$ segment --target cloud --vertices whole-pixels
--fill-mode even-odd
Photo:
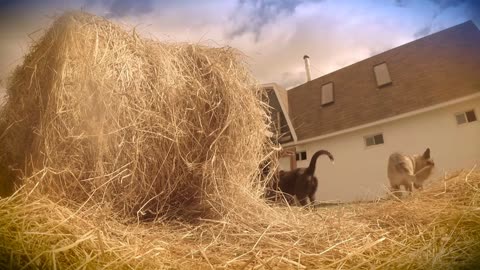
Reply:
[[[414,37],[417,38],[419,38],[427,35],[431,33],[432,29],[432,26],[431,25],[427,25],[416,32],[414,33]]]
[[[147,14],[153,11],[155,7],[152,0],[103,0],[99,2],[102,7],[107,8],[107,17],[114,18],[118,17],[131,16],[136,16],[140,15]],[[98,1],[92,0],[87,0],[86,5],[87,9],[96,6]]]
[[[143,14],[151,12],[153,9],[153,5],[151,0],[115,0],[111,5],[111,12],[116,16],[124,16],[127,14],[131,15],[134,14]]]
[[[290,86],[299,85],[305,82],[306,80],[306,75],[305,71],[298,71],[294,72],[283,72],[279,80],[283,86]]]
[[[228,45],[239,49],[248,56],[249,68],[260,83],[276,82],[289,89],[306,81],[303,57],[306,53],[310,56],[313,78],[326,74],[412,40],[417,37],[452,26],[478,14],[474,1],[465,1],[440,2],[436,0],[415,1],[411,0],[396,0],[386,1],[368,0],[361,1],[351,0],[340,1],[332,0],[288,0],[284,1],[262,0],[242,0],[236,1],[212,0],[199,2],[194,0],[171,1],[79,0],[75,3],[89,12],[109,17],[115,22],[139,26],[135,29],[143,36],[153,36],[163,41],[183,41],[218,46]],[[11,70],[26,51],[28,38],[27,34],[41,27],[42,23],[34,16],[12,16],[6,24],[0,24],[0,78],[3,71]],[[56,9],[65,7],[62,0],[47,0],[41,3],[51,2]],[[20,26],[28,21],[32,20],[27,26]],[[30,0],[31,4],[41,2]]]
[[[25,15],[33,11],[41,11],[55,7],[59,8],[70,7],[73,3],[67,3],[62,0],[46,0],[42,1],[30,0],[0,0],[0,21],[4,21],[9,18],[13,16]]]
[[[4,0],[0,1],[0,11],[4,12],[9,11],[9,12],[27,8],[27,7],[38,6],[40,6],[39,5],[38,1],[32,0],[17,0],[19,1],[13,0]],[[57,1],[46,0],[41,4],[46,5],[50,4],[53,2],[59,2]]]
[[[466,1],[466,6],[467,12],[471,19],[480,26],[480,1],[472,0],[468,0],[470,1]]]
[[[432,1],[437,5],[439,9],[439,13],[443,12],[448,9],[452,8],[456,8],[460,6],[463,6],[467,14],[472,20],[477,20],[477,22],[480,18],[480,1],[476,0],[430,0]]]
[[[274,22],[281,16],[288,16],[294,13],[297,6],[304,1],[298,0],[281,0],[277,1],[273,0],[239,0],[237,8],[232,15],[232,20],[236,25],[229,31],[228,36],[230,38],[234,38],[248,33],[252,33],[256,42],[260,39],[261,32],[264,26],[269,23]]]
[[[273,22],[262,25],[261,39],[253,41],[253,35],[240,35],[230,40],[232,45],[246,51],[247,54],[252,56],[252,70],[262,83],[277,82],[289,89],[306,81],[304,66],[303,55],[307,54],[310,56],[313,78],[326,74],[369,57],[374,53],[378,53],[413,40],[413,34],[418,24],[410,10],[398,7],[392,2],[387,8],[378,5],[374,0],[367,5],[356,1],[352,4],[347,2],[331,1],[304,1],[296,6],[289,16],[278,16]],[[402,25],[401,29],[397,25]]]
[[[407,1],[405,0],[396,0],[394,1],[396,6],[401,7],[405,7],[407,5]]]
[[[430,20],[415,33],[415,37],[419,38],[444,29],[450,27],[452,20],[456,20],[456,23],[460,23],[466,20],[471,20],[480,26],[480,1],[476,0],[430,0],[429,2],[433,3],[435,7],[435,10]]]

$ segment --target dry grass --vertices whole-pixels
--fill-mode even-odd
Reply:
[[[13,197],[0,200],[0,267],[12,269],[41,267],[51,269],[160,269],[164,268],[205,269],[213,268],[268,269],[288,268],[293,269],[373,269],[475,269],[480,259],[480,173],[463,172],[459,176],[436,183],[424,191],[402,200],[391,200],[375,203],[353,204],[323,208],[310,209],[279,207],[269,208],[276,215],[251,213],[256,219],[247,218],[241,221],[236,216],[213,220],[201,219],[198,224],[194,224],[170,220],[145,223],[122,219],[108,209],[99,206],[81,207],[62,202],[55,203],[44,196],[22,190]]]
[[[463,171],[458,176],[439,182],[406,199],[311,209],[271,206],[262,201],[258,166],[267,158],[276,154],[264,135],[269,125],[261,95],[238,53],[230,48],[209,48],[197,45],[156,43],[126,32],[101,18],[79,13],[62,16],[36,45],[14,75],[8,87],[8,99],[1,113],[0,124],[1,176],[3,180],[13,177],[10,167],[23,179],[24,185],[13,196],[0,199],[0,269],[151,269],[174,268],[191,269],[230,268],[247,269],[307,268],[336,269],[406,268],[415,269],[472,269],[480,253],[480,210],[479,201],[480,173]],[[149,222],[141,221],[147,218],[157,218]]]

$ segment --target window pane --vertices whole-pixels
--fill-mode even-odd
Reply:
[[[465,114],[461,113],[463,114],[457,114],[456,117],[457,124],[462,124],[466,123],[466,119]]]
[[[301,152],[301,160],[306,160],[307,159],[306,156],[306,152]]]
[[[296,159],[298,162],[299,158],[299,153],[296,153]]]
[[[373,137],[367,137],[366,140],[366,144],[367,146],[371,146],[375,144],[374,139]]]
[[[383,134],[378,134],[380,135],[375,135],[374,138],[375,144],[383,144],[384,142],[383,138]]]
[[[331,82],[322,86],[322,105],[328,104],[334,102],[333,87],[333,83]]]
[[[472,122],[477,120],[475,113],[472,109],[471,111],[468,111],[464,114],[466,114],[466,119],[467,117],[468,122]]]
[[[382,86],[391,83],[391,80],[387,65],[386,63],[383,63],[376,66],[374,66],[374,71],[377,83],[377,86]]]

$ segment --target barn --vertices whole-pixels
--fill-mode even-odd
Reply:
[[[407,154],[421,153],[429,146],[436,166],[432,179],[438,179],[462,168],[470,168],[480,162],[480,58],[480,32],[473,22],[469,21],[384,52],[310,81],[308,56],[305,57],[307,81],[303,84],[288,90],[275,83],[263,84],[270,98],[271,115],[277,131],[276,141],[283,146],[284,153],[280,160],[280,169],[289,170],[298,167],[307,167],[313,152],[322,149],[329,150],[336,157],[335,166],[322,157],[317,162],[316,175],[320,181],[316,199],[323,201],[348,201],[371,200],[384,196],[388,188],[386,169],[388,157],[391,153],[397,151]]]

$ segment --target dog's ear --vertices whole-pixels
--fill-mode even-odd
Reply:
[[[428,147],[423,154],[423,158],[426,159],[430,159],[430,150]]]

